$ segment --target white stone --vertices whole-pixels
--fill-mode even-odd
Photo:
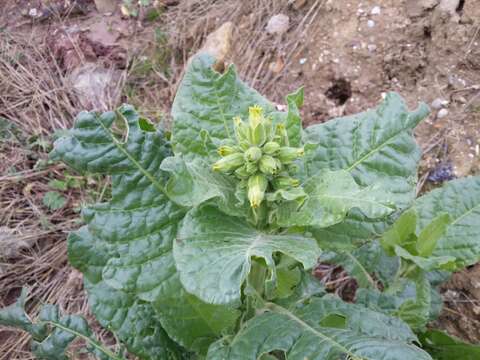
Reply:
[[[380,6],[377,6],[373,7],[371,11],[371,15],[379,15],[381,13],[381,9]]]
[[[447,109],[443,109],[439,110],[437,114],[437,118],[441,119],[442,118],[446,117],[448,114],[449,113]]]
[[[373,20],[369,20],[367,21],[367,25],[369,28],[373,28],[375,26],[375,22]]]
[[[437,110],[442,108],[443,107],[447,106],[449,102],[448,101],[441,98],[435,98],[437,99],[433,100],[431,104],[432,108],[436,109]]]
[[[289,26],[289,18],[287,15],[283,14],[277,14],[273,16],[272,16],[268,22],[266,27],[266,31],[270,34],[275,34],[280,35],[284,33],[288,30]]]

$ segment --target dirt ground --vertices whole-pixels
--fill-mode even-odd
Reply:
[[[80,203],[102,199],[108,184],[105,180],[77,177],[57,164],[48,164],[47,155],[54,131],[70,126],[76,111],[92,108],[111,108],[122,102],[131,102],[153,120],[168,122],[170,106],[187,59],[201,47],[208,35],[227,21],[233,22],[233,34],[221,40],[231,45],[227,56],[247,82],[278,104],[284,104],[284,96],[301,86],[305,87],[304,123],[310,124],[362,111],[376,105],[387,91],[399,92],[412,108],[422,100],[431,106],[432,114],[416,130],[417,139],[424,152],[419,175],[419,192],[439,185],[444,180],[480,172],[480,0],[258,0],[246,1],[224,0],[160,0],[132,15],[131,9],[120,10],[121,0],[113,14],[99,14],[92,0],[2,0],[0,6],[0,116],[15,123],[20,135],[0,143],[0,243],[10,235],[22,240],[22,246],[0,260],[0,306],[9,303],[17,295],[22,282],[33,288],[32,299],[57,302],[65,310],[89,313],[81,286],[81,275],[68,266],[65,247],[66,232],[78,226],[76,219]],[[478,265],[454,275],[442,289],[446,307],[436,325],[471,342],[480,342],[480,269]],[[27,337],[13,337],[0,329],[0,359],[27,359],[28,355],[21,351]],[[44,194],[52,190],[51,180],[67,181],[72,178],[82,185],[58,190],[67,202],[58,209],[48,208],[43,201]],[[286,27],[272,34],[266,30],[269,20],[278,13],[289,17]],[[77,86],[88,73],[101,85],[95,90]],[[22,65],[11,67],[12,57]]]

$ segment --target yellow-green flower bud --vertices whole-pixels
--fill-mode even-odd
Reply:
[[[227,145],[223,145],[218,148],[218,154],[223,157],[229,155],[236,153],[238,150],[236,147]]]
[[[258,208],[261,204],[265,196],[265,192],[267,188],[268,182],[267,178],[264,175],[258,174],[251,176],[248,181],[248,198],[250,202],[251,207]]]
[[[251,175],[257,172],[258,171],[258,167],[257,163],[249,162],[247,162],[245,166],[246,170],[249,175]]]
[[[249,120],[250,126],[252,129],[257,127],[263,120],[263,110],[259,105],[255,105],[251,107],[249,107]]]
[[[286,189],[292,187],[297,187],[300,185],[300,181],[297,179],[285,176],[279,176],[281,177],[277,177],[273,180],[273,184],[276,189]]]
[[[245,160],[250,162],[254,162],[258,161],[261,157],[262,155],[262,151],[257,147],[250,147],[244,154]]]
[[[281,164],[288,164],[299,158],[304,155],[304,149],[302,148],[286,147],[282,147],[278,150],[277,155],[278,159],[283,163]]]
[[[284,124],[280,123],[276,125],[276,126],[274,139],[282,146],[287,146],[289,145],[289,141],[287,132],[285,127]]]
[[[248,125],[243,122],[240,117],[236,117],[233,119],[234,123],[234,129],[237,140],[240,144],[243,140],[244,141],[250,142],[249,129]]]
[[[263,123],[259,123],[256,127],[250,127],[250,139],[253,145],[255,145],[260,146],[264,144],[266,140],[266,134],[265,127]]]
[[[267,142],[263,147],[262,149],[265,154],[269,155],[273,155],[280,149],[280,145],[276,142],[270,141],[272,142]]]
[[[243,165],[235,170],[235,175],[241,179],[248,179],[251,174],[247,172],[247,168],[246,170],[247,165]]]
[[[263,155],[259,162],[259,168],[262,173],[269,175],[273,175],[277,174],[280,169],[279,164],[276,160],[276,159],[269,155]]]
[[[214,164],[213,165],[213,170],[216,171],[224,172],[225,173],[230,172],[236,169],[242,165],[244,164],[244,159],[243,154],[239,153],[233,153],[235,154],[228,155],[224,157],[218,161]]]

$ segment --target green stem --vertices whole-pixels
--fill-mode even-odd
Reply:
[[[256,306],[259,302],[263,303],[263,297],[265,285],[265,280],[267,273],[267,269],[260,263],[254,260],[253,259],[251,268],[250,273],[247,279],[247,288],[249,293],[247,293],[246,306],[246,310],[244,318],[244,322],[255,316],[255,313],[258,306]]]
[[[124,360],[124,358],[123,357],[119,357],[115,354],[109,350],[105,348],[96,341],[85,335],[69,328],[62,325],[62,324],[55,322],[51,321],[47,321],[47,323],[62,330],[70,333],[82,339],[95,348],[107,356],[114,360]]]

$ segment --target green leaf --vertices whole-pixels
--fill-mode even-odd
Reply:
[[[445,233],[437,242],[433,255],[439,257],[450,256],[456,258],[457,268],[473,264],[480,259],[480,229],[478,225],[480,222],[480,177],[470,177],[462,179],[454,180],[447,183],[441,188],[432,191],[421,197],[415,202],[414,206],[418,213],[419,217],[417,227],[419,231],[436,218],[446,212],[450,217],[450,223],[447,228]]]
[[[61,316],[59,312],[58,306],[46,304],[41,307],[39,317],[35,323],[31,321],[25,311],[25,303],[27,295],[27,291],[24,287],[20,296],[15,303],[1,310],[0,311],[0,325],[19,328],[30,333],[33,338],[31,345],[31,349],[37,359],[50,360],[67,360],[66,352],[70,344],[77,338],[83,339],[86,343],[86,350],[96,355],[98,359],[104,360],[105,359],[122,360],[123,358],[115,354],[101,345],[93,336],[93,334],[87,322],[83,317],[76,315],[69,315]]]
[[[289,94],[286,98],[288,109],[286,117],[286,129],[288,134],[290,146],[296,147],[300,147],[302,144],[302,137],[303,133],[302,122],[299,108],[300,109],[303,105],[304,97],[304,89],[305,88],[301,87],[293,93]]]
[[[412,255],[409,251],[397,245],[394,250],[396,255],[403,259],[413,262],[416,265],[423,270],[430,271],[439,269],[452,271],[455,270],[455,258],[451,256],[437,256],[425,257]]]
[[[305,164],[304,175],[305,179],[321,171],[330,170],[345,170],[351,173],[358,184],[362,186],[369,186],[375,184],[384,184],[389,192],[394,194],[392,200],[399,209],[406,209],[415,198],[417,167],[421,152],[413,136],[413,130],[418,123],[428,115],[428,108],[424,103],[415,111],[409,112],[404,101],[398,94],[389,93],[382,104],[375,109],[358,114],[332,120],[322,124],[313,125],[305,129]],[[345,222],[325,229],[316,229],[312,230],[316,238],[346,248],[347,244],[367,241],[380,234],[388,225],[389,220],[381,221],[377,220],[373,221],[358,213],[350,213]]]
[[[385,285],[389,283],[394,276],[398,267],[398,259],[393,257],[388,257],[384,252],[377,242],[373,242],[364,245],[356,250],[339,252],[324,252],[320,257],[319,261],[321,262],[340,265],[346,270],[348,274],[356,279],[359,286],[367,288],[377,288],[377,283],[376,278],[382,281]]]
[[[450,256],[431,256],[439,240],[444,234],[450,221],[449,215],[444,213],[439,215],[423,228],[417,237],[417,212],[414,207],[401,215],[393,225],[382,237],[381,241],[382,245],[389,255],[396,255],[405,260],[409,263],[413,263],[420,268],[426,271],[430,271],[439,269],[450,270],[454,270],[455,258]]]
[[[85,287],[88,291],[90,308],[102,326],[114,332],[117,337],[124,343],[129,351],[135,354],[142,359],[157,359],[161,360],[168,359],[176,359],[183,351],[168,336],[163,329],[159,321],[151,304],[140,301],[130,294],[112,288],[102,281],[94,284],[85,279]]]
[[[476,360],[480,358],[480,346],[467,343],[462,341],[439,330],[429,330],[419,335],[420,340],[423,348],[431,354],[434,360],[455,360],[459,359],[466,360]]]
[[[33,337],[37,339],[41,339],[45,337],[44,331],[40,328],[34,325],[30,319],[27,315],[25,311],[25,305],[27,298],[28,293],[26,288],[23,288],[19,297],[15,303],[0,310],[0,325],[18,328],[30,333]]]
[[[436,247],[438,240],[445,235],[448,226],[450,222],[449,214],[445,213],[444,214],[440,214],[430,223],[422,229],[418,237],[417,247],[419,255],[424,257],[428,257],[432,255]]]
[[[336,251],[352,251],[375,238],[380,237],[389,227],[394,222],[392,218],[382,219],[370,219],[364,216],[360,210],[353,208],[342,223],[325,228],[308,228],[311,232],[321,248]]]
[[[89,296],[99,305],[92,308],[101,323],[106,324],[119,331],[129,351],[145,359],[165,359],[164,354],[177,349],[163,348],[170,343],[160,325],[162,321],[162,309],[152,305],[163,298],[169,299],[173,296],[170,292],[178,280],[172,253],[173,240],[177,231],[177,225],[184,215],[184,210],[170,201],[165,194],[166,173],[160,169],[160,163],[172,153],[161,129],[156,132],[144,131],[139,127],[139,117],[132,107],[124,106],[116,113],[111,112],[100,115],[82,112],[67,136],[57,141],[53,156],[59,158],[81,172],[92,172],[111,175],[112,189],[112,201],[90,206],[83,210],[83,218],[87,225],[69,236],[68,249],[70,263],[83,273],[86,280],[91,283]],[[118,117],[125,118],[128,128],[128,137],[120,141],[114,133],[113,126]],[[132,314],[126,317],[128,307],[141,308],[142,314],[138,319]],[[112,295],[107,301],[96,293],[108,292]],[[183,321],[178,331],[182,331],[190,326],[187,321]],[[144,341],[150,344],[152,354],[143,348]],[[118,319],[114,321],[108,316],[117,312]],[[130,325],[122,323],[122,319],[128,319]],[[211,333],[211,339],[222,334]],[[136,331],[130,334],[128,330],[129,326]],[[186,338],[184,344],[195,341]],[[144,340],[134,335],[143,334]],[[155,339],[146,335],[155,334]],[[198,318],[191,321],[198,324]]]
[[[240,314],[238,310],[229,307],[209,304],[203,302],[193,295],[187,293],[183,288],[177,275],[175,279],[166,284],[169,290],[164,292],[168,295],[158,298],[154,305],[160,315],[160,320],[162,325],[167,331],[171,338],[187,348],[205,355],[211,343],[218,339],[219,335],[226,334],[232,331]]]
[[[381,241],[382,246],[389,255],[392,256],[395,254],[395,246],[404,244],[409,240],[412,235],[415,235],[417,218],[417,212],[413,209],[404,212],[396,221],[390,229],[383,234]]]
[[[423,273],[418,272],[413,280],[401,279],[395,284],[384,292],[380,292],[375,289],[358,289],[356,293],[356,302],[364,305],[376,311],[379,311],[392,316],[398,317],[410,325],[413,329],[423,329],[427,322],[432,319],[433,312],[432,305],[432,297],[435,297],[435,291],[431,288],[430,284]]]
[[[56,210],[60,209],[65,206],[66,202],[66,198],[59,193],[59,192],[54,191],[50,191],[45,193],[42,200],[43,204],[51,210]]]
[[[195,207],[207,201],[212,199],[216,200],[221,210],[232,215],[242,215],[246,213],[246,208],[235,206],[237,202],[235,195],[236,184],[232,177],[213,171],[210,164],[199,158],[188,160],[181,156],[167,157],[161,164],[161,169],[170,173],[170,178],[165,187],[167,193],[171,200],[182,206],[191,207]]]
[[[213,344],[207,356],[207,360],[237,360],[256,359],[263,355],[277,350],[285,353],[287,360],[321,359],[330,360],[336,360],[348,356],[353,359],[386,360],[426,360],[431,358],[428,354],[413,344],[417,339],[405,323],[400,320],[373,311],[358,305],[345,303],[338,299],[328,296],[321,299],[314,299],[307,305],[290,310],[273,305],[268,306],[272,311],[260,315],[247,322],[237,335],[228,343],[224,340]],[[325,323],[332,325],[332,314],[337,319],[344,317],[344,322],[333,321],[333,327],[326,327]],[[345,328],[338,328],[337,325],[345,325]]]
[[[256,104],[260,105],[267,115],[275,109],[265,98],[238,79],[235,69],[232,65],[222,75],[211,68],[215,61],[211,56],[204,54],[193,57],[178,89],[172,108],[173,125],[172,140],[175,154],[183,154],[189,159],[199,156],[207,157],[214,153],[219,142],[233,135],[233,117],[240,116],[244,118],[248,117],[248,108]],[[201,134],[201,130],[208,131],[211,142],[206,143]]]
[[[240,301],[240,289],[250,270],[252,256],[263,258],[272,273],[272,281],[276,280],[275,265],[272,255],[277,252],[285,254],[301,262],[306,270],[314,266],[320,252],[315,240],[301,235],[276,235],[260,232],[239,218],[229,217],[212,207],[206,207],[199,209],[193,209],[187,214],[178,233],[174,248],[174,257],[181,281],[186,290],[208,303],[217,304],[226,304]]]
[[[279,207],[277,217],[278,224],[285,227],[292,226],[303,226],[326,227],[333,225],[342,221],[346,216],[349,210],[353,208],[359,208],[368,218],[377,218],[384,217],[394,211],[394,206],[390,199],[388,194],[381,188],[374,185],[362,188],[355,182],[352,176],[349,172],[343,170],[335,171],[329,171],[327,170],[309,178],[303,185],[307,198],[299,210],[295,212],[297,205],[296,201],[283,204]]]

